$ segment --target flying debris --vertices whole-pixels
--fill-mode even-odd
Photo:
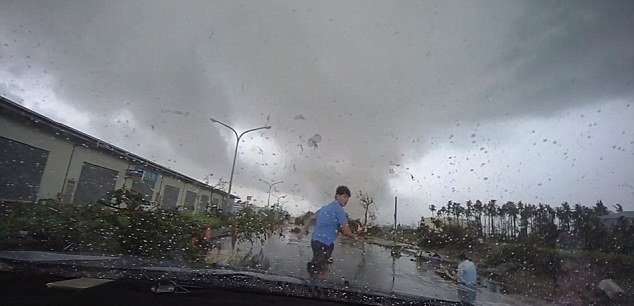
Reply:
[[[294,119],[297,120],[303,120],[307,119],[301,114],[299,114],[295,116]]]
[[[308,145],[313,148],[316,149],[318,148],[318,143],[322,141],[322,137],[318,134],[315,134],[314,136],[309,139],[308,140]]]
[[[177,110],[162,109],[161,112],[164,113],[168,113],[180,115],[187,116],[189,116],[190,113],[189,112],[185,112]]]

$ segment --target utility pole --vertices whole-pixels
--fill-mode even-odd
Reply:
[[[394,219],[394,228],[396,231],[397,227],[397,196],[395,196],[395,202]]]
[[[394,216],[394,220],[393,241],[393,245],[391,253],[391,255],[393,262],[393,268],[394,268],[396,257],[400,256],[400,250],[397,250],[396,244],[397,226],[397,196],[395,196]],[[393,282],[394,280],[394,271],[393,273]]]

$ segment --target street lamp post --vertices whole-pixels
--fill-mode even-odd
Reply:
[[[220,121],[213,118],[210,118],[211,121],[222,125],[233,131],[236,137],[236,142],[233,160],[230,178],[228,190],[229,197],[231,195],[232,185],[235,167],[237,155],[238,150],[239,142],[243,135],[250,132],[262,129],[269,129],[272,127],[270,126],[266,126],[250,129],[245,131],[240,134],[238,134],[236,130],[228,125]]]
[[[271,190],[274,185],[279,184],[284,182],[282,181],[275,182],[273,183],[269,183],[261,179],[258,179],[268,185],[269,187],[268,193],[267,208],[269,208],[270,202]]]

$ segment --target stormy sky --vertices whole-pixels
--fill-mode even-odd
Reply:
[[[211,173],[211,182],[229,178],[235,140],[231,130],[210,121],[211,116],[241,131],[270,124],[272,129],[248,133],[240,144],[233,192],[243,198],[252,194],[258,205],[265,205],[267,186],[259,180],[282,181],[273,192],[284,196],[284,207],[294,213],[315,209],[330,200],[337,185],[346,184],[354,193],[367,192],[376,199],[380,224],[392,220],[394,196],[399,198],[399,222],[409,224],[430,213],[427,206],[472,200],[518,201],[556,205],[564,201],[592,205],[601,199],[606,205],[621,204],[627,210],[634,210],[634,17],[634,3],[627,1],[243,1],[2,1],[0,8],[0,94],[31,109],[200,180]],[[348,211],[358,218],[358,199],[351,200]]]

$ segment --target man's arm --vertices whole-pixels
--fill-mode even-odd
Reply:
[[[353,239],[357,239],[357,235],[356,235],[353,233],[352,233],[348,224],[349,223],[344,223],[342,226],[342,231],[343,235]]]
[[[462,282],[465,270],[464,264],[464,260],[463,262],[459,263],[456,274],[456,280],[458,283]]]

